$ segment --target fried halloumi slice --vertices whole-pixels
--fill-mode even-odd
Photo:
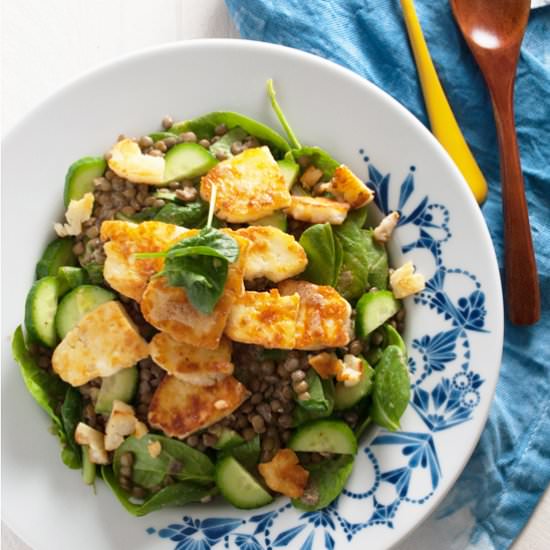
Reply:
[[[289,205],[291,200],[289,192],[282,172],[279,166],[272,156],[267,146],[256,148],[251,148],[227,160],[221,162],[211,169],[201,180],[200,190],[201,196],[205,201],[210,201],[213,185],[217,187],[216,198],[216,215],[220,218],[233,223],[242,223],[259,219]]]
[[[151,276],[162,269],[164,262],[163,258],[137,259],[134,255],[141,252],[157,252],[165,250],[188,231],[184,228],[174,225],[156,221],[146,221],[139,224],[123,221],[108,220],[102,223],[100,235],[102,240],[109,240],[104,245],[106,260],[104,266],[104,277],[111,287],[120,293],[139,302]]]
[[[110,301],[102,304],[84,316],[73,329],[69,331],[54,351],[52,358],[52,366],[54,371],[66,382],[76,387],[84,384],[97,377],[106,377],[112,375],[122,369],[131,367],[140,360],[146,358],[149,354],[147,342],[141,337],[136,327],[120,303],[115,301]]]
[[[337,357],[335,353],[321,352],[321,353],[308,357],[308,364],[318,373],[321,378],[326,379],[337,376],[335,375],[342,370],[342,361]]]
[[[228,339],[222,338],[217,349],[211,350],[200,348],[181,342],[177,342],[167,334],[160,332],[154,336],[149,345],[150,353],[153,361],[169,373],[182,381],[201,386],[211,386],[224,377],[233,374],[234,366],[230,359],[232,350],[231,343]]]
[[[295,294],[282,297],[275,288],[267,292],[258,292],[248,291],[236,301],[231,310],[225,330],[226,335],[233,340],[244,343],[260,345],[266,348],[294,349],[295,335],[299,306],[299,296]]]
[[[415,268],[412,262],[408,261],[390,274],[390,286],[395,297],[400,299],[422,291],[425,287],[425,277],[420,273],[415,272]]]
[[[105,449],[108,451],[116,450],[123,442],[125,437],[134,433],[138,422],[133,407],[119,400],[114,399],[112,409],[105,430]]]
[[[285,211],[288,215],[297,220],[315,224],[320,223],[329,223],[333,225],[338,225],[343,223],[350,208],[348,204],[321,197],[300,196],[292,195],[291,204]]]
[[[295,452],[290,449],[280,449],[270,462],[262,463],[258,465],[258,469],[265,481],[267,486],[274,491],[281,493],[291,498],[298,498],[303,494],[309,478],[309,472],[299,464],[298,458]]]
[[[161,430],[168,436],[182,439],[199,430],[206,428],[232,413],[236,409],[251,395],[243,385],[232,376],[227,376],[210,387],[197,386],[184,382],[171,375],[166,375],[153,395],[148,414],[148,420],[150,425]],[[224,407],[216,406],[220,402],[224,402]]]
[[[94,195],[90,192],[84,195],[80,200],[71,200],[66,211],[65,216],[67,223],[54,223],[54,229],[59,237],[74,236],[78,235],[82,233],[82,224],[90,219],[92,214],[94,202]]]
[[[109,168],[118,176],[134,183],[157,185],[162,184],[164,180],[165,164],[165,158],[143,154],[138,144],[132,140],[128,139],[123,139],[115,144],[110,151],[110,157],[108,161]]]
[[[181,288],[169,286],[165,277],[154,278],[149,283],[143,295],[141,303],[141,310],[144,317],[149,323],[158,329],[170,335],[174,340],[198,347],[213,349],[217,348],[224,330],[230,311],[236,299],[244,294],[243,274],[250,241],[230,230],[221,230],[235,238],[239,245],[240,252],[237,261],[229,265],[228,275],[223,294],[211,314],[204,314],[197,310],[188,300],[185,290]]]
[[[349,205],[353,209],[357,209],[370,203],[374,198],[374,192],[366,186],[364,182],[359,179],[347,166],[343,165],[336,168],[328,190]]]
[[[332,286],[320,286],[304,281],[287,280],[277,285],[283,297],[298,293],[300,297],[300,305],[297,323],[295,349],[314,350],[330,347],[340,347],[348,344],[351,336],[351,306]]]
[[[278,282],[301,273],[307,265],[307,256],[301,245],[290,235],[277,228],[268,226],[251,226],[237,230],[238,234],[245,237],[252,242],[245,266],[244,279],[250,280],[260,277],[265,277],[273,282]]]
[[[88,458],[91,463],[104,465],[109,463],[109,459],[107,451],[105,447],[105,441],[104,434],[82,422],[79,422],[74,433],[74,437],[77,444],[87,446]]]

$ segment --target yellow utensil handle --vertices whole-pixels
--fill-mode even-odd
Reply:
[[[487,195],[487,183],[463,136],[448,102],[432,61],[415,9],[413,0],[401,0],[402,9],[418,72],[431,127],[433,133],[451,157],[461,172],[472,191],[478,203],[482,203]]]

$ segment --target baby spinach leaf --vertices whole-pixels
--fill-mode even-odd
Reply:
[[[215,156],[220,153],[228,157],[233,156],[231,149],[232,144],[238,141],[242,141],[247,135],[247,133],[241,127],[237,127],[230,130],[225,134],[217,141],[211,145],[209,149],[211,153]]]
[[[201,200],[189,203],[185,205],[181,205],[171,202],[166,204],[153,216],[153,220],[176,225],[188,228],[195,228],[203,226],[206,222],[208,211],[208,203],[204,201]]]
[[[224,456],[231,455],[244,467],[249,470],[253,470],[259,462],[260,458],[260,438],[258,434],[252,439],[244,443],[223,451],[220,455],[220,459]]]
[[[407,357],[407,350],[406,345],[402,337],[398,331],[390,324],[387,323],[382,326],[384,327],[387,345],[394,345],[398,347],[401,351],[406,360]]]
[[[177,134],[189,131],[193,131],[197,135],[198,139],[210,139],[214,135],[216,127],[224,123],[229,130],[237,127],[241,128],[249,134],[256,137],[263,143],[269,146],[276,157],[283,157],[286,152],[290,150],[289,144],[282,136],[269,127],[260,122],[241,114],[234,112],[213,112],[198,118],[178,123],[172,126],[170,132]]]
[[[83,266],[87,274],[89,280],[91,284],[98,285],[103,284],[104,280],[103,273],[103,265],[96,262],[91,262]]]
[[[372,396],[373,401],[371,411],[371,417],[376,424],[394,432],[399,428],[399,421],[407,406],[410,398],[410,380],[405,358],[399,347],[390,344],[383,352],[380,360],[375,370],[374,386]]]
[[[210,256],[222,259],[232,263],[238,259],[239,255],[239,246],[234,238],[214,228],[203,228],[197,235],[182,240],[178,242],[165,253],[160,253],[166,256],[167,261],[173,258],[201,255],[202,256]]]
[[[149,136],[155,143],[158,141],[168,138],[172,138],[174,137],[174,133],[166,131],[160,131],[158,132],[153,132],[149,134]]]
[[[359,298],[364,292],[368,285],[368,254],[364,232],[361,228],[367,215],[361,211],[365,210],[363,208],[351,213],[341,226],[335,227],[333,231],[342,248],[342,263],[336,287],[339,292],[348,300],[353,300]]]
[[[135,516],[143,516],[151,512],[167,507],[180,507],[192,502],[198,502],[207,497],[216,494],[216,487],[203,486],[193,482],[178,482],[170,485],[162,489],[158,492],[152,495],[139,504],[131,501],[128,493],[121,488],[111,466],[103,466],[101,469],[102,476],[105,482],[113,492],[120,502],[128,512]]]
[[[382,290],[387,289],[388,283],[389,272],[387,251],[384,245],[376,242],[373,237],[373,230],[362,230],[368,261],[368,282],[370,287],[375,287]]]
[[[276,99],[276,94],[273,83],[273,79],[269,79],[267,82],[268,95],[271,101],[272,107],[276,114],[278,118],[281,125],[285,131],[292,147],[295,148],[300,148],[301,145],[293,131],[290,126],[282,110]]]
[[[326,223],[320,224],[312,225],[302,233],[299,242],[304,249],[308,259],[306,270],[302,273],[301,278],[319,285],[335,285],[339,274],[342,260],[342,250],[340,244],[336,245],[331,224]]]
[[[316,414],[318,418],[328,416],[332,413],[334,406],[334,385],[332,379],[322,379],[313,368],[309,368],[305,379],[308,384],[308,392],[311,398],[306,400],[295,399],[298,405],[305,410]]]
[[[296,161],[301,157],[305,156],[310,158],[313,165],[323,171],[324,179],[329,180],[334,174],[335,169],[341,164],[334,159],[331,155],[319,147],[315,146],[303,146],[305,147],[293,148],[292,153]]]
[[[79,391],[75,388],[69,387],[66,392],[64,401],[61,410],[61,416],[67,443],[67,447],[63,450],[62,455],[63,460],[66,465],[73,469],[80,468],[81,464],[81,448],[76,442],[74,438],[76,427],[82,417],[82,397]]]
[[[192,482],[203,485],[211,483],[214,478],[214,466],[206,455],[179,441],[159,435],[147,434],[139,439],[133,436],[127,438],[121,446],[116,450],[113,461],[113,467],[116,477],[120,477],[120,458],[126,451],[134,454],[134,462],[132,472],[132,478],[134,482],[143,487],[149,489],[158,485],[169,475],[179,481]],[[153,442],[159,442],[161,446],[160,454],[154,458],[149,454],[148,445]],[[176,466],[182,467],[176,473]]]
[[[299,509],[309,511],[315,511],[326,507],[340,495],[352,471],[354,462],[354,457],[350,455],[342,455],[337,458],[327,459],[319,463],[305,466],[306,469],[311,473],[304,493],[301,498],[292,499],[292,504]]]

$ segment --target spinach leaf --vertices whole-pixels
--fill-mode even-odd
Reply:
[[[362,227],[366,219],[366,209],[362,208],[350,213],[342,225],[334,228],[334,235],[339,242],[342,248],[342,264],[336,286],[337,290],[348,300],[353,300],[359,298],[364,292],[368,285],[368,266],[369,258],[365,234]]]
[[[334,406],[334,385],[332,379],[322,379],[312,367],[307,372],[305,380],[308,384],[308,391],[311,399],[305,400],[296,399],[297,404],[302,408],[318,415],[317,417],[324,417],[328,416],[332,413]]]
[[[220,153],[228,157],[233,156],[231,149],[232,144],[238,141],[242,141],[247,135],[247,133],[241,127],[237,127],[230,130],[217,141],[211,145],[209,149],[211,153],[215,156]]]
[[[300,148],[301,145],[293,131],[290,126],[282,110],[276,99],[276,94],[273,83],[273,79],[269,79],[267,82],[268,95],[271,101],[272,107],[276,114],[278,118],[281,125],[285,131],[292,147],[293,148]]]
[[[121,446],[116,450],[113,461],[113,467],[117,480],[120,475],[120,457],[128,451],[134,454],[134,462],[132,472],[132,478],[134,482],[143,487],[149,489],[158,485],[169,475],[179,481],[192,482],[202,485],[206,485],[214,481],[214,466],[206,455],[179,441],[159,435],[147,434],[139,439],[133,436],[127,438]],[[149,443],[158,441],[161,446],[161,453],[154,458],[149,454],[148,447]],[[180,470],[174,474],[176,466],[181,466]]]
[[[407,406],[410,398],[410,380],[405,358],[398,346],[390,345],[383,352],[380,360],[375,370],[374,386],[372,396],[373,402],[371,410],[371,417],[376,424],[392,431],[399,429],[399,421]]]
[[[146,221],[153,220],[161,208],[157,207],[147,207],[130,216],[127,216],[118,211],[114,217],[118,220],[127,221],[136,223],[140,223]]]
[[[81,452],[81,447],[76,442],[74,438],[76,427],[82,417],[82,397],[79,391],[75,388],[69,387],[66,392],[63,404],[61,408],[61,416],[67,443],[67,447],[63,450],[62,454],[63,462],[69,467],[75,469],[80,468],[82,463]]]
[[[335,285],[339,274],[342,260],[342,250],[340,244],[336,245],[332,227],[329,223],[312,225],[304,231],[299,240],[300,245],[304,248],[308,259],[306,270],[302,273],[301,278],[319,285]],[[339,245],[338,253],[336,249]]]
[[[388,283],[389,272],[387,251],[384,245],[377,243],[373,237],[373,230],[362,230],[368,261],[368,280],[369,286],[383,290],[387,289]]]
[[[231,455],[244,467],[249,470],[253,470],[259,462],[260,458],[260,438],[258,434],[254,438],[249,441],[226,450],[219,454],[221,459],[224,456]]]
[[[177,134],[189,131],[193,131],[197,136],[199,140],[205,138],[209,139],[215,134],[215,129],[218,125],[223,124],[229,129],[240,127],[249,134],[256,137],[263,143],[269,146],[276,157],[282,158],[286,152],[290,150],[288,143],[282,136],[266,125],[244,115],[234,112],[213,112],[195,119],[177,123],[170,128],[170,132]]]
[[[342,455],[337,458],[331,459],[327,459],[319,463],[305,466],[306,469],[311,473],[304,493],[300,498],[292,499],[292,504],[297,508],[302,510],[313,511],[321,509],[326,507],[340,495],[352,471],[354,462],[354,457],[350,455]]]
[[[101,469],[103,479],[127,511],[135,516],[142,516],[165,507],[180,507],[192,502],[199,502],[204,498],[216,494],[216,487],[203,486],[192,482],[180,482],[172,484],[162,489],[139,504],[131,501],[129,496],[119,485],[113,470],[110,466],[103,466]]]
[[[91,262],[83,266],[87,274],[90,283],[95,285],[99,285],[104,283],[103,270],[103,264],[95,262]]]
[[[239,256],[239,246],[236,240],[230,236],[213,228],[204,228],[197,235],[182,240],[178,242],[165,253],[159,253],[165,255],[167,261],[173,258],[178,258],[186,256],[194,256],[199,255],[206,256],[210,256],[231,262],[235,262]]]
[[[354,433],[358,441],[363,434],[370,424],[371,424],[372,420],[370,416],[366,416],[356,427],[354,430]]]
[[[189,203],[185,205],[181,205],[171,202],[166,204],[153,216],[153,220],[176,225],[188,228],[195,228],[203,226],[206,221],[208,213],[208,203],[204,201],[201,200]]]
[[[341,163],[337,162],[331,155],[319,147],[315,146],[306,146],[292,149],[292,153],[296,161],[302,156],[310,157],[313,165],[323,171],[324,179],[328,180],[332,178],[335,170]]]
[[[174,133],[167,131],[159,131],[157,132],[153,132],[149,134],[149,136],[155,143],[158,141],[168,138],[172,138],[174,137]]]

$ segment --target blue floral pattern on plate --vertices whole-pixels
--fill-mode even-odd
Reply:
[[[371,474],[362,476],[365,488],[356,483],[345,489],[337,500],[321,511],[303,513],[293,508],[288,502],[271,510],[246,516],[242,511],[239,517],[221,517],[201,519],[184,516],[181,522],[158,529],[151,527],[146,531],[173,542],[172,550],[210,550],[216,548],[238,548],[242,550],[271,550],[288,546],[302,550],[321,549],[334,550],[338,532],[349,542],[360,531],[375,525],[393,528],[403,504],[421,505],[430,499],[438,486],[442,474],[433,435],[438,432],[450,429],[471,419],[475,408],[480,402],[479,388],[484,382],[481,376],[470,369],[470,333],[485,332],[485,296],[475,275],[459,268],[444,265],[442,254],[444,245],[453,237],[449,227],[449,209],[443,205],[430,202],[429,196],[415,197],[415,167],[411,166],[410,171],[399,187],[397,205],[390,205],[390,174],[383,174],[370,163],[363,150],[358,151],[369,168],[367,184],[375,193],[375,204],[384,215],[395,209],[401,214],[398,227],[409,227],[407,234],[415,233],[415,238],[401,246],[403,254],[416,250],[427,250],[434,262],[434,271],[423,292],[414,297],[415,303],[428,308],[445,321],[448,329],[413,338],[409,361],[412,395],[411,406],[421,420],[425,430],[393,433],[382,431],[358,453],[357,462],[362,461],[362,470]],[[349,499],[361,501],[362,522],[343,516],[342,503]],[[447,291],[448,280],[459,276],[467,294],[457,297]],[[386,469],[381,467],[379,458],[383,449],[392,447],[395,463]],[[285,515],[281,530],[276,529],[275,520]],[[393,496],[388,500],[388,486]]]

